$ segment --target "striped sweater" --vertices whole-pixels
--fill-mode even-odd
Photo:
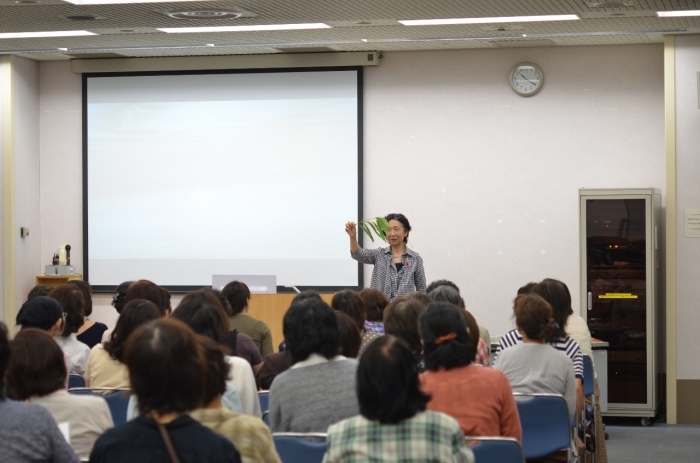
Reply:
[[[568,336],[558,341],[548,344],[565,353],[573,362],[575,377],[583,380],[583,357],[579,345],[573,338]],[[501,351],[505,349],[522,343],[522,337],[519,332],[515,329],[510,331],[501,337],[499,343],[495,356],[494,364],[497,364],[497,358]]]

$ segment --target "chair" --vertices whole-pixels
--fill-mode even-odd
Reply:
[[[265,411],[264,411],[262,415],[262,420],[268,427],[268,428],[270,427],[269,418],[269,410]]]
[[[85,382],[84,380],[81,376],[73,374],[70,374],[68,380],[68,387],[69,389],[74,388],[80,388],[85,387]]]
[[[105,399],[109,407],[112,417],[115,426],[126,423],[127,411],[129,400],[129,389],[121,388],[89,387],[81,387],[77,388],[70,388],[68,393],[75,394],[83,394],[94,395]],[[95,391],[104,391],[109,393],[107,394],[99,394]]]
[[[572,461],[572,430],[565,399],[561,395],[549,394],[522,394],[514,393],[520,418],[523,436],[522,443],[523,450],[526,460],[540,458],[561,450],[567,450],[568,461]]]
[[[263,413],[269,410],[269,391],[265,390],[262,390],[258,392],[259,402],[260,402],[261,410]]]
[[[585,397],[591,397],[591,404],[589,405],[584,404],[584,408],[582,416],[582,420],[585,426],[587,421],[591,423],[590,430],[592,436],[596,436],[596,426],[595,379],[593,364],[591,357],[585,355],[583,356],[584,366],[584,376],[583,393]],[[587,444],[588,438],[588,434],[584,433],[584,444]],[[593,462],[595,462],[595,451],[591,454]]]
[[[466,441],[470,442],[471,448],[475,456],[476,463],[525,463],[525,459],[522,448],[516,439],[503,437],[466,437]]]
[[[327,450],[326,433],[293,433],[281,432],[279,433],[273,433],[273,441],[282,463],[321,463]],[[308,438],[325,439],[322,441],[312,441]]]

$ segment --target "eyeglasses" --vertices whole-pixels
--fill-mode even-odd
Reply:
[[[66,312],[62,312],[62,317],[64,321],[67,319],[67,314]]]

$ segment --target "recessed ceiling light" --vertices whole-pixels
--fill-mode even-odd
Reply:
[[[472,24],[495,23],[533,22],[557,21],[576,20],[580,20],[579,15],[571,14],[565,15],[553,15],[531,16],[497,17],[461,18],[438,19],[416,20],[402,20],[397,22],[407,26],[438,25]]]
[[[684,10],[682,11],[657,11],[658,17],[683,17],[696,16],[700,16],[700,10]]]
[[[48,31],[26,32],[0,33],[0,39],[25,38],[59,37],[80,36],[88,36],[97,35],[97,34],[90,32],[82,30],[74,30],[72,31]]]
[[[217,26],[195,27],[171,28],[157,28],[157,30],[168,33],[194,33],[217,32],[234,32],[257,31],[292,30],[332,28],[329,25],[321,23],[308,23],[306,24],[288,24],[266,25],[251,25],[229,26]]]
[[[69,48],[65,48],[59,47],[58,50],[65,51],[69,50],[67,49]]]
[[[165,12],[166,15],[175,19],[188,19],[192,20],[203,19],[236,19],[240,18],[245,14],[242,12],[233,10],[215,9],[199,9],[195,10],[178,10]]]
[[[362,42],[368,42],[368,39],[361,39]]]
[[[211,47],[215,47],[215,44],[204,44],[207,46]]]

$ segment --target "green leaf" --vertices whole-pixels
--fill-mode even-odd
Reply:
[[[358,224],[363,231],[368,235],[372,242],[374,242],[374,239],[371,233],[364,220],[358,223]]]
[[[378,236],[380,236],[380,232],[378,227],[375,223],[370,220],[370,221],[367,222],[377,235]]]
[[[377,217],[377,224],[382,231],[385,232],[389,231],[390,229],[388,222],[384,217]]]

